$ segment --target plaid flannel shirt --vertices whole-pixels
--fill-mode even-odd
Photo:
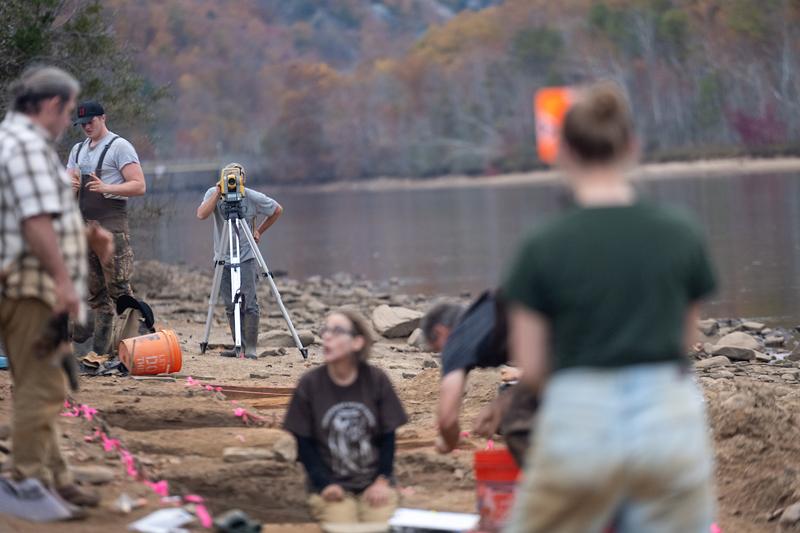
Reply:
[[[55,302],[54,283],[37,258],[31,254],[22,232],[22,222],[29,218],[45,214],[50,215],[65,265],[81,301],[85,299],[88,268],[87,244],[83,221],[67,174],[57,155],[48,132],[31,121],[26,115],[10,111],[0,125],[0,298],[37,298],[52,306]]]

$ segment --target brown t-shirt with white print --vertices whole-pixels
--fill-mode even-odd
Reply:
[[[331,380],[325,364],[308,372],[300,379],[286,414],[284,428],[295,435],[312,438],[315,442],[323,460],[331,474],[331,481],[349,491],[361,492],[377,478],[379,453],[376,444],[382,435],[392,432],[408,421],[402,405],[388,377],[382,370],[367,364],[361,364],[355,381],[347,386],[339,386]]]

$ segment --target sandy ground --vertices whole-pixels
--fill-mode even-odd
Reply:
[[[360,191],[386,191],[406,189],[438,189],[472,187],[497,187],[508,186],[513,187],[531,184],[545,184],[559,181],[561,174],[555,170],[542,170],[538,171],[482,176],[449,175],[427,179],[386,177],[359,181],[343,181],[322,185],[305,185],[297,187],[292,186],[272,185],[272,191],[289,190],[316,191],[323,192],[349,190]],[[692,178],[718,178],[735,175],[785,173],[800,172],[800,157],[760,158],[736,158],[642,164],[630,173],[634,180],[646,180]]]
[[[135,455],[151,480],[168,480],[171,494],[200,494],[206,499],[213,515],[238,507],[266,524],[265,532],[318,532],[310,520],[305,503],[303,467],[274,452],[285,449],[287,435],[278,428],[293,385],[301,374],[320,362],[319,345],[311,345],[309,361],[304,361],[295,348],[286,348],[284,355],[266,356],[254,361],[221,358],[217,346],[228,342],[220,308],[210,338],[213,348],[203,355],[198,348],[205,318],[208,279],[205,275],[150,263],[139,265],[135,289],[153,305],[160,327],[175,329],[181,340],[184,364],[179,373],[166,381],[141,380],[130,377],[84,377],[73,400],[97,408],[112,437],[117,438]],[[776,522],[783,508],[800,500],[800,473],[796,465],[800,450],[800,368],[789,360],[773,364],[738,362],[698,371],[698,379],[705,392],[715,442],[721,527],[727,532],[781,531]],[[435,402],[440,370],[436,356],[408,345],[405,339],[381,339],[376,345],[372,362],[388,372],[409,414],[410,422],[399,431],[396,470],[405,506],[446,511],[475,512],[475,486],[472,468],[472,451],[486,447],[486,440],[470,437],[452,455],[442,456],[433,451]],[[115,479],[99,487],[104,502],[86,521],[48,525],[30,524],[0,516],[0,531],[43,532],[92,532],[123,531],[132,520],[160,508],[158,498],[142,483],[128,478],[117,454],[104,452],[100,444],[84,439],[95,431],[96,421],[62,417],[62,451],[74,466],[98,465],[112,469]],[[298,329],[317,329],[325,310],[348,304],[367,312],[382,302],[425,310],[429,299],[381,292],[366,282],[344,276],[305,282],[277,280]],[[470,377],[461,424],[468,429],[479,409],[494,396],[500,379],[497,371],[475,371]],[[230,447],[253,447],[272,451],[272,458],[233,463],[223,461],[223,450]],[[0,427],[10,422],[12,394],[8,373],[0,372]],[[115,510],[113,503],[121,493],[147,498],[148,504],[126,516]],[[264,292],[260,297],[270,316],[260,325],[263,332],[285,327]],[[234,412],[238,406],[260,419],[247,425]],[[258,387],[263,394],[254,396],[230,390],[239,387]],[[202,383],[223,388],[222,392],[188,384],[187,375]]]

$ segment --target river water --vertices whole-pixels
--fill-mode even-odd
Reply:
[[[509,259],[527,228],[555,212],[563,205],[563,189],[555,184],[533,184],[521,186],[485,186],[432,189],[409,189],[378,191],[300,192],[261,190],[284,205],[284,215],[263,238],[261,248],[269,267],[298,279],[318,274],[325,276],[344,271],[386,284],[393,278],[399,292],[437,295],[475,293],[499,283]],[[759,318],[788,327],[800,323],[800,174],[772,175],[745,175],[727,178],[684,178],[649,180],[638,184],[641,197],[686,208],[705,226],[721,286],[704,310],[706,316]],[[141,214],[132,221],[133,246],[138,259],[154,259],[212,270],[212,221],[198,221],[194,214],[203,192],[191,192],[168,196],[155,193],[146,200],[162,207],[162,214],[144,219]]]

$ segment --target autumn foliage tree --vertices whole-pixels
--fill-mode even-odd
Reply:
[[[800,134],[800,4],[795,0],[575,0],[567,3],[548,0],[378,0],[374,1],[186,0],[141,3],[113,0],[116,32],[138,52],[137,61],[157,83],[171,83],[176,95],[160,121],[165,141],[159,145],[164,157],[200,157],[244,153],[263,165],[260,177],[274,181],[305,182],[363,178],[386,175],[420,177],[449,173],[477,174],[526,170],[537,166],[532,97],[537,88],[554,84],[579,84],[602,78],[618,81],[630,97],[647,158],[660,159],[753,153],[766,154],[796,150]]]

